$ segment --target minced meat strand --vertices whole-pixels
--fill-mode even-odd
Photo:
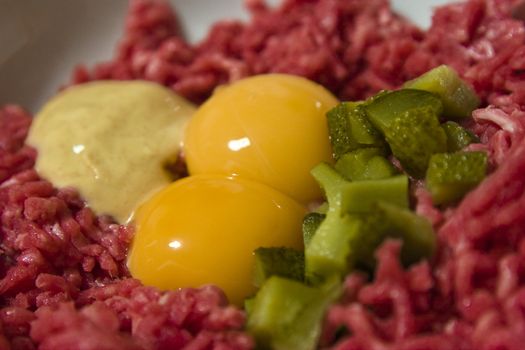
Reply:
[[[214,25],[205,39],[194,46],[183,39],[175,14],[166,2],[155,0],[131,0],[124,34],[113,59],[90,68],[79,66],[72,76],[73,85],[100,79],[145,79],[160,83],[196,102],[204,101],[216,86],[255,74],[275,72],[301,75],[321,83],[343,99],[362,99],[382,89],[391,89],[439,64],[451,64],[476,90],[483,100],[483,107],[473,113],[473,121],[464,124],[479,136],[481,143],[469,145],[467,149],[488,151],[491,175],[455,207],[444,210],[434,207],[422,182],[414,185],[417,212],[431,219],[438,235],[439,249],[434,261],[424,261],[405,270],[399,262],[400,241],[387,241],[376,251],[377,266],[373,279],[359,272],[346,276],[343,297],[328,310],[320,347],[346,350],[522,350],[525,343],[525,81],[525,23],[510,17],[511,10],[520,0],[471,0],[438,8],[434,14],[432,27],[425,33],[394,14],[385,0],[286,0],[275,10],[260,0],[246,1],[253,18],[247,23],[225,20]],[[143,285],[130,277],[124,262],[134,229],[116,224],[108,217],[96,217],[73,189],[56,189],[33,170],[36,151],[23,143],[32,118],[18,106],[4,106],[0,112],[0,349],[79,349],[86,349],[253,349],[253,339],[242,331],[246,316],[241,310],[228,305],[223,293],[213,286],[164,292]]]

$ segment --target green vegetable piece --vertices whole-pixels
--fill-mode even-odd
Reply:
[[[338,105],[328,112],[327,116],[330,140],[331,141],[333,154],[335,159],[339,159],[344,154],[353,150],[364,147],[376,147],[387,148],[381,134],[373,126],[368,119],[366,113],[362,107],[361,103],[347,102],[343,102]]]
[[[368,213],[377,201],[385,201],[403,208],[409,208],[408,188],[409,182],[407,175],[399,175],[391,178],[376,180],[369,180],[353,182],[346,184],[342,190],[342,212],[346,213],[355,214]]]
[[[406,83],[404,86],[406,88],[422,90],[437,94],[441,99],[443,103],[445,116],[451,118],[463,118],[470,117],[473,110],[477,108],[480,104],[480,100],[473,89],[459,77],[457,73],[449,66],[443,65],[429,71],[417,78]]]
[[[328,278],[335,276],[342,277],[352,268],[354,263],[351,259],[352,255],[351,249],[352,243],[357,237],[360,231],[361,222],[358,218],[348,215],[341,216],[337,211],[329,211],[325,219],[321,224],[306,249],[305,254],[305,277],[308,282],[315,285],[323,282]]]
[[[298,282],[274,276],[267,280],[257,294],[251,310],[247,324],[248,331],[256,340],[258,349],[269,350],[315,350],[320,336],[322,321],[328,304],[333,301],[338,294],[338,287],[330,290],[310,287]]]
[[[358,242],[360,249],[354,249],[355,255],[354,260],[363,265],[372,269],[375,265],[374,251],[386,237],[395,238],[399,238],[403,240],[403,244],[401,252],[401,259],[406,266],[419,261],[425,258],[431,258],[435,252],[436,244],[436,237],[431,224],[427,219],[414,213],[407,209],[385,202],[380,201],[375,204],[370,213],[365,218],[362,225],[363,231]]]
[[[386,136],[386,132],[392,128],[392,123],[399,117],[404,115],[408,110],[417,109],[425,107],[430,109],[431,113],[437,116],[441,115],[443,109],[443,105],[440,99],[434,94],[425,91],[410,89],[404,89],[385,93],[376,97],[369,103],[363,107],[370,121],[382,134]]]
[[[408,110],[398,115],[395,119],[391,121],[387,129],[383,130],[387,141],[391,148],[393,154],[400,162],[406,172],[416,178],[424,178],[430,157],[434,154],[439,153],[446,152],[447,148],[447,138],[445,132],[441,127],[433,108],[427,106]]]
[[[384,157],[380,156],[376,156],[371,158],[367,165],[365,173],[363,175],[363,180],[372,180],[388,178],[394,176],[400,172],[392,164],[389,160]],[[360,179],[356,179],[357,182]]]
[[[302,229],[303,233],[303,237],[305,249],[309,244],[316,231],[326,216],[327,215],[319,213],[313,212],[306,215],[303,221]]]
[[[282,247],[262,247],[254,250],[255,261],[254,286],[259,287],[271,276],[276,275],[299,281],[304,281],[304,253],[295,249]]]
[[[377,148],[363,148],[345,154],[339,158],[335,165],[335,169],[346,179],[352,181],[356,181],[386,178],[396,175],[397,171],[393,165],[388,160],[382,156],[384,154],[382,150]]]
[[[349,104],[348,113],[348,117],[350,125],[351,138],[361,147],[374,147],[385,148],[385,143],[383,138],[379,131],[371,124],[362,105],[357,105],[352,108]]]
[[[342,215],[341,210],[341,197],[344,186],[349,183],[336,170],[326,163],[322,163],[313,168],[311,173],[323,189],[329,205],[329,207],[325,218],[310,241],[305,251],[305,273],[307,281],[313,284],[318,284],[333,276],[343,276],[353,263],[347,259],[350,255],[350,243],[359,230],[359,220],[347,215]]]
[[[248,316],[249,317],[253,309],[253,307],[255,303],[255,295],[254,297],[248,298],[244,300],[244,309],[245,311]]]
[[[341,189],[344,184],[348,183],[341,174],[338,173],[333,167],[326,163],[320,163],[311,170],[311,173],[325,193],[325,196],[328,202],[329,207],[329,211],[336,211],[340,209],[341,201]]]
[[[486,175],[487,169],[487,155],[483,152],[457,152],[432,155],[426,177],[426,184],[432,196],[433,203],[437,205],[450,204],[459,200],[468,192],[478,185],[482,181]]]
[[[327,112],[327,118],[330,142],[331,142],[334,159],[338,159],[343,154],[357,148],[357,144],[351,137],[350,124],[348,120],[348,115],[349,103],[340,103],[331,110]]]
[[[456,123],[452,121],[449,121],[441,125],[447,136],[447,144],[448,152],[455,152],[460,151],[470,144],[479,142],[479,139],[473,133]]]

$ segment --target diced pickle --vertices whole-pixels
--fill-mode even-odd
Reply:
[[[369,219],[365,222],[364,227],[368,227],[370,230],[369,234],[373,232],[376,236],[384,238],[389,237],[402,239],[403,243],[401,254],[401,260],[407,266],[426,258],[431,258],[435,252],[436,244],[436,236],[430,222],[425,218],[414,213],[407,209],[385,202],[377,202]],[[370,254],[369,256],[368,263],[372,262]],[[363,256],[355,258],[362,260]],[[374,242],[378,240],[375,237]]]
[[[451,67],[443,65],[429,71],[421,76],[404,84],[404,88],[417,89],[422,90],[437,94],[441,99],[443,103],[445,117],[454,118],[463,118],[470,117],[473,110],[479,106],[480,101],[474,90],[465,82],[457,74]]]
[[[351,241],[359,231],[360,221],[348,215],[343,215],[341,211],[341,197],[344,186],[350,182],[346,181],[336,170],[326,163],[321,163],[312,170],[312,174],[324,190],[329,206],[326,216],[310,241],[305,251],[305,273],[307,281],[313,284],[321,283],[328,278],[332,276],[343,276],[352,264],[348,259],[350,252]]]
[[[271,276],[275,275],[299,281],[304,281],[304,252],[290,248],[280,247],[262,247],[254,250],[255,261],[254,286],[259,287]]]
[[[473,143],[479,142],[479,140],[473,133],[456,123],[452,121],[449,121],[441,125],[447,136],[447,144],[448,152],[453,152],[460,151],[470,144]]]
[[[326,217],[319,227],[306,249],[305,254],[305,276],[307,281],[312,284],[318,284],[323,282],[328,278],[335,276],[342,277],[353,267],[354,263],[351,259],[353,256],[351,249],[355,245],[351,243],[358,238],[360,231],[361,220],[353,216],[347,215],[341,215],[337,212],[333,211],[329,211]]]
[[[349,124],[348,115],[349,103],[340,103],[327,113],[327,118],[330,142],[331,142],[333,155],[336,160],[342,155],[357,148],[357,144],[351,137],[350,122]]]
[[[393,165],[384,157],[382,155],[384,154],[382,150],[377,148],[363,148],[345,154],[339,158],[335,165],[335,169],[348,180],[353,181],[369,180],[387,178],[394,175],[398,172]]]
[[[416,178],[423,178],[425,174],[431,156],[436,153],[446,152],[447,148],[447,137],[440,125],[437,117],[432,108],[427,106],[408,110],[398,115],[383,132],[394,156],[398,159],[406,172]]]
[[[425,107],[430,109],[431,113],[437,116],[441,115],[443,109],[443,105],[439,97],[434,94],[425,91],[410,89],[404,89],[385,93],[375,98],[363,107],[366,112],[371,123],[385,136],[387,131],[392,127],[392,123],[399,117],[403,115],[409,110]]]
[[[384,157],[380,156],[376,156],[371,158],[367,165],[365,173],[363,175],[363,179],[374,180],[379,179],[383,179],[388,178],[394,176],[400,172],[392,164],[389,160]]]
[[[250,306],[250,311],[247,326],[248,332],[253,335],[257,342],[257,348],[265,350],[312,350],[316,348],[321,331],[322,321],[327,307],[339,294],[339,287],[321,288],[313,288],[298,282],[275,276],[267,280],[259,291]]]
[[[359,148],[368,147],[375,147],[386,148],[386,145],[381,134],[370,122],[363,108],[364,103],[350,102],[343,102],[338,105],[328,112],[327,116],[330,140],[332,145],[333,156],[337,160],[344,154]]]
[[[326,216],[327,215],[319,213],[313,212],[308,214],[304,218],[302,227],[304,244],[305,249],[309,244],[316,231]]]
[[[320,163],[311,170],[312,175],[320,185],[324,192],[329,205],[329,211],[339,211],[341,204],[341,192],[342,186],[349,182],[344,179],[342,175],[337,172],[333,167],[326,163]]]
[[[255,300],[255,295],[254,297],[248,298],[244,300],[244,309],[249,318],[249,316],[251,313],[253,309],[253,307]]]
[[[430,161],[426,177],[426,184],[432,196],[433,203],[437,205],[445,204],[449,204],[459,200],[468,192],[479,184],[483,180],[486,175],[487,169],[487,155],[483,152],[458,152],[452,153],[435,154]]]
[[[383,201],[405,208],[409,208],[408,189],[408,177],[404,175],[399,175],[386,179],[359,181],[346,184],[342,190],[342,198],[341,209],[343,213],[356,214],[369,212],[373,206],[378,201]]]
[[[365,111],[363,105],[358,105],[351,107],[349,104],[348,115],[350,126],[351,136],[358,145],[362,147],[376,147],[383,148],[385,147],[385,143],[381,134],[369,121]]]

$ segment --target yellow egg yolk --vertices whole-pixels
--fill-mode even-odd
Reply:
[[[329,141],[325,113],[338,103],[337,99],[322,86],[303,78],[289,75],[271,74],[244,79],[225,87],[218,88],[211,98],[200,107],[189,123],[184,139],[184,150],[190,174],[217,173],[242,177],[261,182],[278,190],[303,203],[321,198],[321,190],[310,174],[310,170],[320,162],[331,162],[331,149]]]
[[[233,178],[220,175],[196,175],[177,181],[155,195],[138,210],[136,217],[136,232],[129,256],[128,265],[133,276],[141,280],[144,284],[164,289],[172,289],[182,287],[197,287],[207,284],[215,284],[223,289],[231,302],[240,305],[244,299],[256,292],[252,282],[254,263],[253,251],[260,247],[280,246],[302,248],[301,222],[306,212],[304,207],[292,199],[265,185],[241,178]]]

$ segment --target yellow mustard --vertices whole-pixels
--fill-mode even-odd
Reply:
[[[170,174],[165,170],[166,163],[174,161],[180,150],[184,127],[196,108],[186,100],[160,85],[143,81],[100,81],[72,87],[62,92],[48,102],[36,116],[28,137],[28,142],[38,150],[36,168],[40,175],[59,187],[75,187],[97,214],[109,214],[122,223],[128,222],[132,217],[134,211],[145,199],[171,182]]]

